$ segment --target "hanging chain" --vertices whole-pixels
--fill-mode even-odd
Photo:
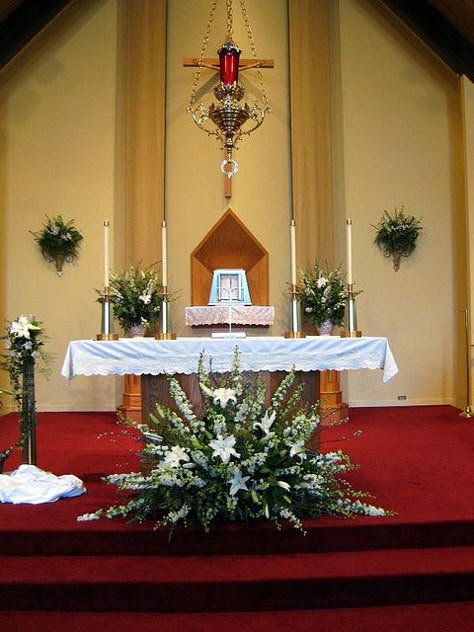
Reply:
[[[213,0],[211,7],[210,13],[204,36],[201,46],[196,73],[195,74],[191,90],[190,100],[188,109],[195,103],[196,97],[197,87],[200,79],[202,68],[202,62],[207,49],[207,46],[209,42],[211,30],[214,21],[216,6],[218,0]]]
[[[249,18],[245,5],[244,0],[240,0],[240,5],[243,18],[250,46],[252,57],[257,60],[257,53]],[[262,73],[260,69],[257,69],[257,75],[258,81],[262,95],[262,99],[266,109],[267,108],[268,102],[265,90]]]
[[[232,0],[226,0],[227,25],[227,41],[232,40],[233,32],[233,17]]]
[[[244,2],[244,0],[240,0],[241,11],[244,21],[245,26],[250,44],[252,56],[256,59],[257,57],[256,49],[252,31],[250,25],[248,14]]]

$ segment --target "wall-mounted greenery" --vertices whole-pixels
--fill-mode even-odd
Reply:
[[[32,232],[33,235],[40,248],[43,257],[49,262],[54,262],[58,276],[62,276],[63,265],[65,261],[70,262],[74,261],[79,255],[79,248],[83,237],[79,230],[75,227],[73,219],[66,221],[59,215],[51,218],[46,215],[46,221],[43,225],[43,229],[37,232]]]
[[[401,257],[407,257],[413,252],[416,247],[418,236],[423,229],[421,220],[412,215],[405,215],[403,205],[399,212],[395,206],[393,216],[386,209],[377,225],[373,226],[376,230],[376,234],[374,242],[385,256],[393,258],[393,267],[395,271],[399,270]]]

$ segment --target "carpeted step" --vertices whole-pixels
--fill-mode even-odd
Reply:
[[[178,613],[102,612],[52,612],[44,611],[0,613],[0,629],[4,632],[88,632],[102,632],[107,629],[116,632],[129,632],[134,629],[143,632],[242,632],[308,632],[314,630],[321,632],[342,632],[348,630],[352,632],[400,632],[404,630],[411,632],[446,632],[453,629],[459,632],[470,632],[474,618],[474,602],[449,603],[308,610],[264,612]]]
[[[106,556],[59,557],[8,557],[3,559],[0,580],[0,608],[4,610],[155,611],[185,612],[196,611],[216,612],[223,611],[296,609],[304,608],[341,607],[444,601],[466,601],[474,598],[474,547],[445,547],[433,549],[397,549],[382,551],[308,554],[200,556],[126,556],[110,558]]]
[[[119,520],[81,523],[82,528],[41,530],[21,529],[2,530],[0,540],[0,556],[51,555],[194,555],[305,553],[399,548],[434,547],[440,544],[445,547],[474,546],[474,532],[472,521],[466,520],[431,522],[400,523],[399,518],[359,518],[353,519],[323,519],[305,522],[306,535],[291,528],[278,529],[271,523],[261,523],[254,525],[227,525],[213,528],[208,534],[200,527],[178,527],[170,540],[169,529],[153,530],[152,524],[140,525],[125,525]]]

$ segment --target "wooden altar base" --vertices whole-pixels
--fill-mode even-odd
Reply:
[[[325,370],[320,372],[320,391],[321,413],[321,425],[326,426],[337,424],[348,420],[348,405],[342,401],[342,390],[340,384],[340,372],[335,370]]]
[[[141,422],[142,418],[141,389],[141,376],[135,375],[126,375],[124,379],[124,387],[122,397],[122,405],[117,408],[118,413],[124,417],[130,419],[135,422]]]

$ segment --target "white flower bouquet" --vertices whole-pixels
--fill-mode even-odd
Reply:
[[[386,515],[384,510],[362,502],[360,498],[368,494],[353,489],[340,475],[354,468],[348,457],[340,451],[324,454],[309,452],[307,445],[319,422],[318,406],[302,405],[301,388],[295,384],[295,375],[291,373],[284,378],[272,398],[269,406],[265,407],[265,387],[261,379],[249,378],[241,372],[236,351],[233,369],[229,374],[216,376],[205,369],[202,356],[198,369],[204,412],[201,419],[196,416],[192,406],[176,379],[170,378],[170,391],[177,413],[158,403],[148,425],[130,423],[140,430],[145,444],[141,452],[144,471],[109,475],[106,480],[132,496],[128,502],[80,516],[77,520],[89,520],[104,517],[128,516],[132,522],[155,521],[156,527],[201,524],[207,532],[212,524],[237,521],[272,520],[278,526],[285,522],[303,531],[302,518],[328,514],[357,515]]]
[[[110,273],[109,299],[112,305],[114,316],[125,331],[129,331],[134,327],[152,328],[159,319],[163,297],[163,291],[159,276],[153,265],[141,270],[139,265],[130,265],[127,269]],[[99,301],[103,300],[103,290],[96,290],[99,295]]]
[[[342,325],[344,318],[347,292],[340,266],[333,270],[323,267],[316,261],[311,268],[306,271],[300,271],[300,281],[298,287],[298,296],[303,310],[304,318],[318,327],[328,321],[336,327]]]

